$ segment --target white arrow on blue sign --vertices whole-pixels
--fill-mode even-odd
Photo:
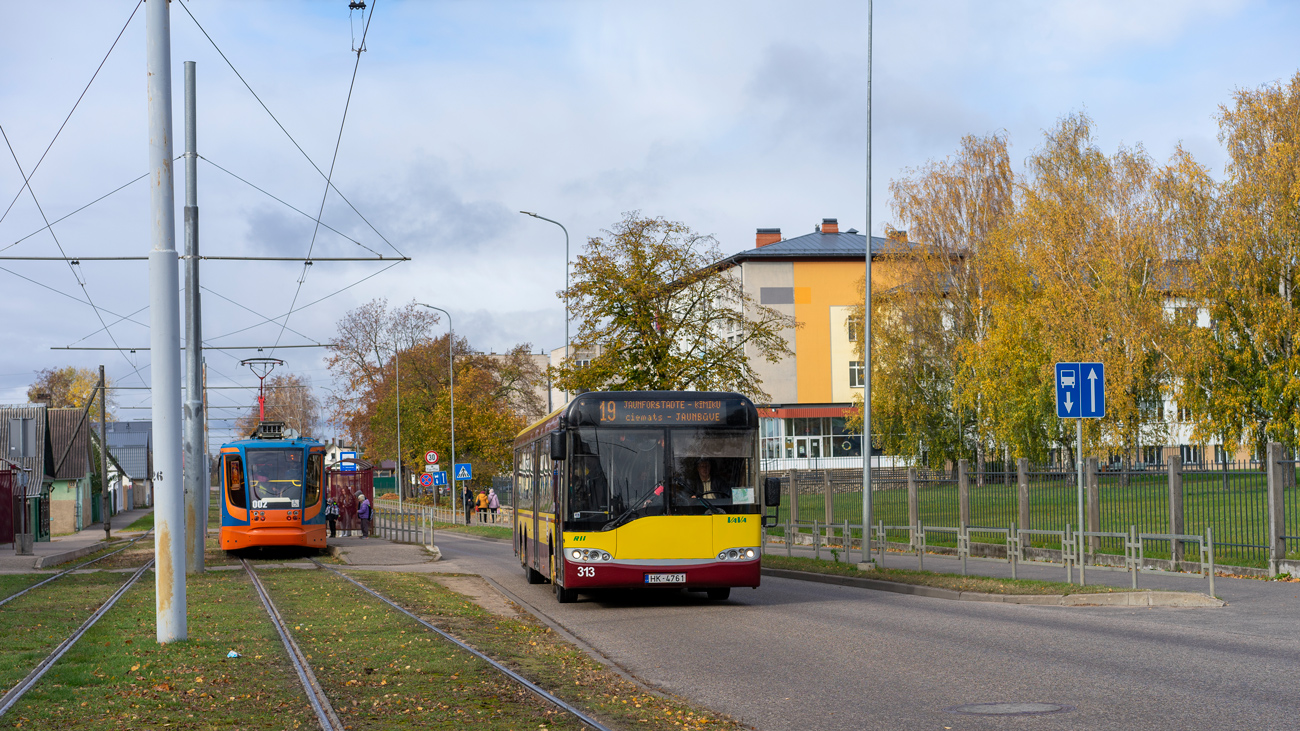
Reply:
[[[447,486],[447,475],[445,471],[437,471],[435,472],[429,473],[432,477],[432,484],[435,486]]]
[[[1103,363],[1056,363],[1055,368],[1056,381],[1055,386],[1058,418],[1104,418],[1106,413],[1105,374]]]
[[[454,475],[456,480],[468,480],[472,479],[472,467],[471,463],[462,463],[455,465]]]

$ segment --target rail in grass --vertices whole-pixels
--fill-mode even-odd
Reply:
[[[220,476],[222,488],[220,542],[221,548],[228,551],[267,546],[325,547],[327,530],[322,501],[323,494],[325,445],[318,440],[301,438],[287,432],[281,422],[262,422],[250,438],[223,444],[220,451]]]
[[[592,392],[581,395],[518,434],[514,444],[512,531],[515,551],[531,583],[552,583],[558,602],[574,601],[579,593],[600,589],[664,587],[704,591],[713,599],[726,599],[731,588],[760,585],[760,535],[764,507],[779,505],[780,495],[776,481],[760,486],[758,467],[758,415],[749,399],[734,393],[648,391],[644,392]]]

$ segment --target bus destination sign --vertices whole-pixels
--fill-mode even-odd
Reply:
[[[703,400],[622,399],[607,399],[599,402],[599,425],[727,425],[729,401],[719,399]]]

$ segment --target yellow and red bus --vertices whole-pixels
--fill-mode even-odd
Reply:
[[[763,508],[780,504],[779,484],[774,478],[759,486],[758,415],[752,401],[736,393],[644,391],[640,392],[589,392],[579,396],[520,433],[514,443],[513,529],[515,550],[531,583],[552,583],[558,602],[573,602],[579,593],[600,589],[667,587],[706,592],[710,599],[726,600],[732,587],[759,587]]]

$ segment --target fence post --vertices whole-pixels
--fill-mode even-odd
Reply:
[[[1086,463],[1087,513],[1088,531],[1096,532],[1101,530],[1099,482],[1098,473],[1099,461],[1097,457],[1089,457]],[[1091,552],[1096,555],[1100,548],[1100,536],[1091,536],[1088,542]]]
[[[822,471],[822,476],[825,506],[825,520],[828,527],[834,522],[833,505],[833,496],[829,470],[824,468]]]
[[[798,507],[798,493],[795,474],[795,470],[789,469],[787,472],[787,478],[790,488],[790,508],[789,512],[793,522],[798,523],[800,519]]]
[[[968,525],[970,521],[969,500],[969,459],[961,459],[958,463],[958,491],[959,513],[959,525],[963,526]]]
[[[1279,561],[1285,558],[1285,541],[1282,537],[1285,533],[1284,511],[1285,469],[1295,470],[1293,464],[1278,464],[1284,458],[1282,444],[1275,442],[1269,442],[1266,453],[1268,474],[1267,491],[1269,547],[1269,577],[1276,577],[1279,569]]]
[[[1017,458],[1018,508],[1018,524],[1022,529],[1031,529],[1029,495],[1029,458]]]
[[[1169,532],[1173,535],[1184,534],[1183,486],[1182,459],[1181,455],[1171,455],[1168,462],[1168,494],[1169,516]],[[1182,542],[1176,539],[1171,539],[1170,544],[1172,569],[1177,571],[1183,556]]]
[[[918,471],[916,467],[909,467],[907,474],[907,513],[909,526],[915,526],[919,517]]]

